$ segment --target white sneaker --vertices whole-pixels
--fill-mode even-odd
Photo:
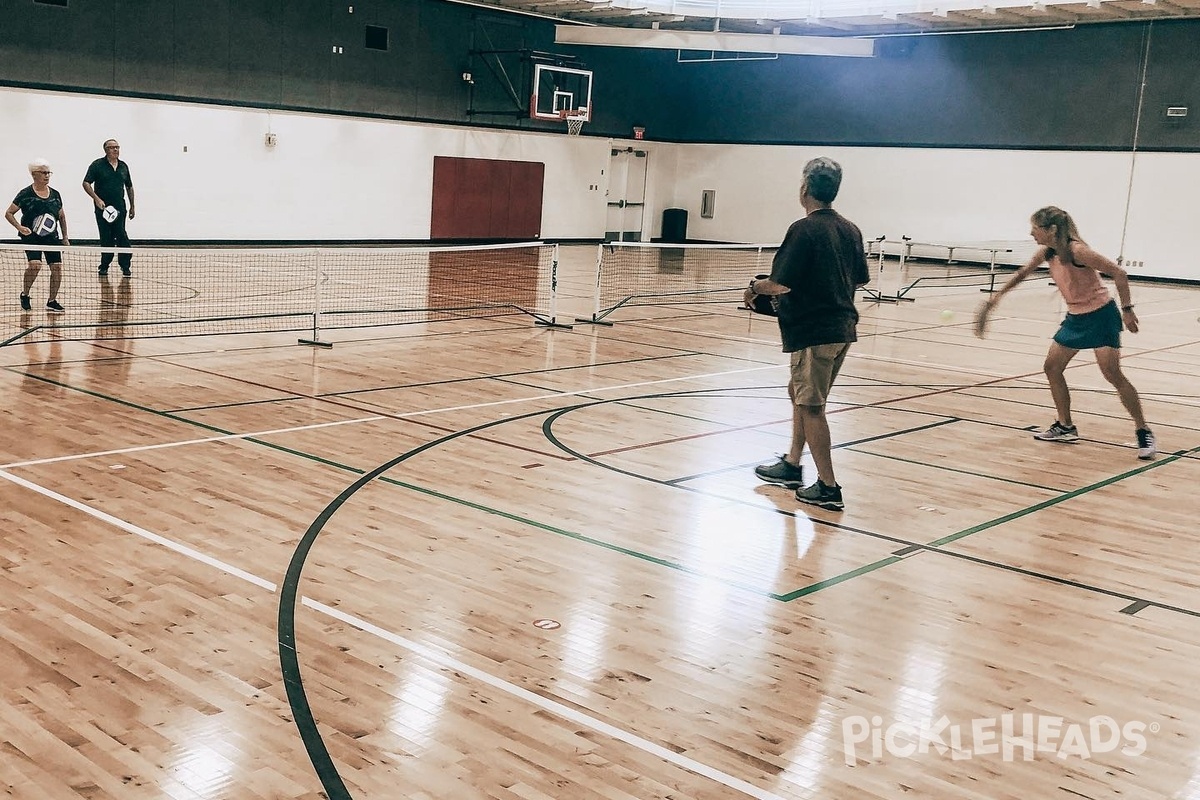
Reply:
[[[1136,431],[1138,450],[1137,454],[1139,459],[1144,460],[1152,460],[1157,453],[1156,439],[1154,434],[1149,428],[1143,428]]]

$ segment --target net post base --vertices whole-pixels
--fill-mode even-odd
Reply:
[[[329,349],[333,348],[333,343],[315,339],[297,339],[298,344]]]
[[[864,292],[864,300],[877,303],[882,302],[894,303],[905,302],[915,302],[915,298],[907,297],[900,295],[885,295],[875,290],[867,289]]]
[[[569,324],[557,322],[555,319],[544,319],[538,318],[534,321],[536,326],[563,329],[571,330],[573,326]]]
[[[615,323],[593,317],[589,318],[577,317],[575,321],[582,324],[590,324],[601,325],[609,327],[613,327]]]

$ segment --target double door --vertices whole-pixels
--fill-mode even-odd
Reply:
[[[646,222],[645,194],[646,190],[648,153],[644,151],[630,147],[622,149],[611,149],[607,202],[606,241],[641,241]]]

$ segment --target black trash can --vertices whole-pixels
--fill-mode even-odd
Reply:
[[[663,210],[661,240],[665,243],[676,243],[681,244],[687,242],[687,228],[688,210],[681,208],[668,208]]]

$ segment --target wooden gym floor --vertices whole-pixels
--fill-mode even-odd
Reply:
[[[1163,453],[1152,463],[1134,458],[1132,425],[1086,353],[1069,370],[1082,442],[1043,444],[1029,434],[1055,417],[1039,367],[1062,307],[1043,279],[1005,298],[988,340],[970,334],[977,288],[917,290],[915,304],[861,306],[860,334],[829,407],[845,513],[801,507],[788,491],[757,482],[751,467],[788,447],[785,359],[773,321],[740,313],[732,301],[621,308],[612,325],[547,331],[521,316],[341,332],[332,351],[303,349],[291,334],[40,343],[0,348],[4,440],[0,454],[0,794],[21,800],[339,798],[539,799],[864,798],[1200,798],[1200,584],[1195,567],[1200,456],[1200,290],[1156,285],[1133,287],[1144,332],[1125,338],[1124,367],[1141,392]],[[989,752],[1009,716],[1015,734],[1042,744]],[[917,746],[922,726],[938,740]]]

